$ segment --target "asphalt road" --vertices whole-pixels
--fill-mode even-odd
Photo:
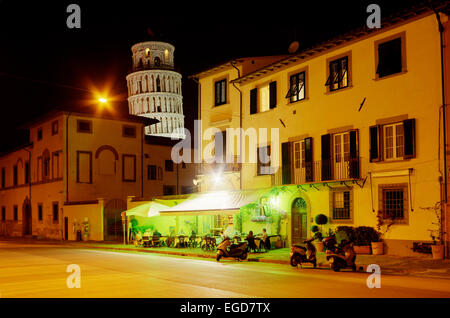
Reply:
[[[133,298],[149,297],[168,298],[240,297],[279,298],[327,297],[348,298],[371,298],[450,297],[450,281],[445,279],[423,278],[387,275],[381,275],[381,288],[369,289],[365,283],[370,273],[334,272],[323,269],[296,269],[286,265],[245,262],[226,260],[219,263],[211,259],[180,258],[147,253],[129,253],[61,247],[48,245],[4,243],[0,242],[0,297],[40,298],[93,297],[112,298],[116,297]],[[67,281],[72,272],[67,272],[67,268],[71,263],[80,267],[80,288],[67,288]]]

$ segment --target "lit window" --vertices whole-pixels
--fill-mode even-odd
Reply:
[[[264,112],[269,110],[270,94],[269,84],[259,88],[259,112]]]
[[[150,53],[150,49],[148,48],[145,49],[146,57],[149,57]]]
[[[329,76],[325,85],[329,87],[330,91],[332,91],[348,87],[348,58],[346,55],[345,57],[331,61],[329,64]]]
[[[167,61],[168,63],[169,57],[169,51],[166,49],[164,53],[166,63]]]
[[[224,80],[216,81],[215,84],[215,106],[217,106],[225,104],[227,102],[227,98],[226,96],[227,92],[226,89],[227,83],[226,79],[222,79]]]
[[[384,151],[386,160],[395,159],[402,159],[404,155],[404,138],[403,123],[399,123],[395,124],[389,125],[384,126],[384,146],[385,144]]]
[[[301,72],[290,76],[290,88],[286,96],[286,98],[290,98],[290,102],[292,103],[297,101],[302,100],[305,98],[305,72]]]

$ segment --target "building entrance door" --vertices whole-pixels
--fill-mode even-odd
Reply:
[[[302,198],[298,198],[292,203],[291,214],[291,244],[297,244],[302,243],[307,237],[307,208],[305,200]]]
[[[67,242],[68,239],[69,227],[69,222],[68,217],[64,217],[64,238]]]
[[[127,209],[126,202],[120,199],[112,199],[105,205],[104,210],[104,241],[123,241],[123,229],[121,213]]]
[[[23,207],[23,219],[22,217],[23,223],[23,235],[26,236],[28,235],[32,235],[32,218],[31,207],[30,203],[28,199],[27,198],[24,202]]]

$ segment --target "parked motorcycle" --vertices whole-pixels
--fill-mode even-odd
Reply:
[[[328,237],[323,240],[324,246],[326,250],[326,258],[329,263],[331,268],[336,272],[340,271],[340,269],[347,268],[351,268],[355,272],[357,268],[355,262],[356,258],[356,254],[353,247],[353,243],[344,239],[340,244],[337,244],[335,237]]]
[[[216,260],[219,261],[222,257],[229,258],[234,258],[237,260],[244,260],[247,258],[248,254],[248,244],[246,241],[235,244],[231,242],[230,238],[226,237],[218,246],[217,249],[217,253]]]
[[[299,265],[302,267],[303,263],[312,263],[315,269],[317,265],[316,253],[316,249],[312,242],[314,238],[304,241],[306,244],[306,248],[301,245],[292,245],[290,255],[290,262],[291,266],[296,267]]]

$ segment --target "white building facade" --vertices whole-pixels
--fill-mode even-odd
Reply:
[[[184,123],[183,106],[181,84],[182,75],[174,70],[174,53],[175,47],[169,43],[154,41],[137,43],[131,47],[133,63],[132,73],[127,76],[129,114],[142,116],[159,120],[159,123],[150,127],[146,127],[145,133],[149,135],[179,139],[185,139],[184,128]]]

